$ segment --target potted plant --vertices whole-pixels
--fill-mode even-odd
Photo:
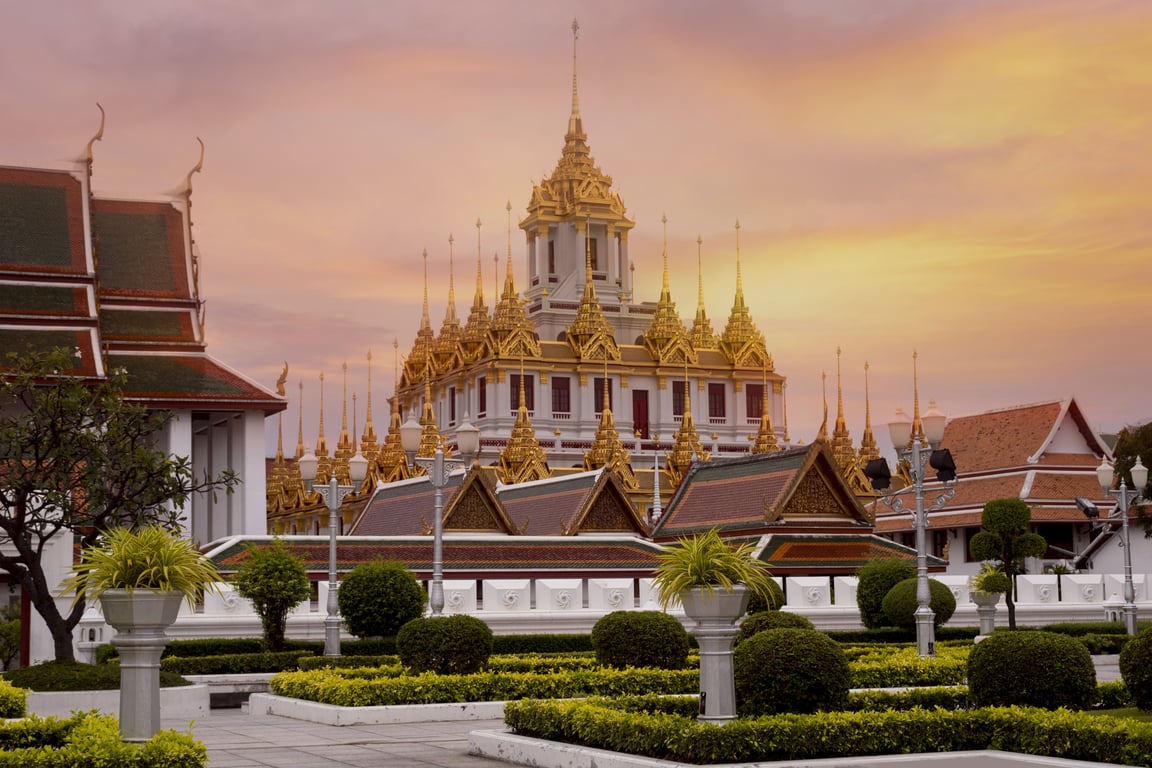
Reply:
[[[653,583],[662,606],[666,608],[675,599],[679,600],[687,616],[695,621],[695,627],[690,630],[696,637],[700,648],[700,720],[722,724],[736,718],[732,646],[739,631],[734,622],[744,614],[751,592],[769,597],[769,577],[766,565],[753,556],[754,544],[746,543],[733,547],[723,540],[715,528],[705,533],[681,539],[660,556]]]
[[[119,632],[112,642],[119,650],[121,658],[120,724],[122,737],[129,741],[146,741],[160,731],[159,682],[159,659],[167,638],[164,630],[177,619],[181,598],[193,605],[208,590],[218,590],[221,580],[214,563],[197,550],[190,541],[159,525],[149,525],[138,528],[118,527],[104,531],[96,546],[84,550],[71,578],[65,584],[65,590],[75,590],[76,600],[99,600],[105,620]]]
[[[994,629],[994,619],[1000,596],[1008,591],[1011,587],[1011,583],[1006,573],[1001,569],[989,563],[984,563],[979,572],[970,579],[970,597],[977,607],[980,623],[980,635],[990,634]]]

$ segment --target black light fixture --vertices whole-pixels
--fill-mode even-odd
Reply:
[[[937,479],[942,482],[949,482],[956,479],[956,465],[948,449],[938,449],[932,451],[929,460],[929,466],[937,471]]]
[[[863,471],[866,477],[868,477],[874,490],[883,490],[891,487],[891,474],[889,466],[885,458],[876,458],[867,462]]]
[[[1083,497],[1075,497],[1075,503],[1077,507],[1087,518],[1094,519],[1098,518],[1100,514],[1098,507],[1091,501]]]

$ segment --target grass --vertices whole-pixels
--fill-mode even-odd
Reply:
[[[1086,714],[1098,716],[1110,717],[1116,719],[1133,720],[1145,722],[1152,722],[1152,712],[1148,711],[1143,711],[1134,707],[1091,711],[1086,711]]]

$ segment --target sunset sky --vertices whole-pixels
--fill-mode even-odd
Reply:
[[[912,408],[912,349],[919,350],[920,397],[954,416],[1075,395],[1095,427],[1107,432],[1152,417],[1152,354],[1148,349],[1152,265],[1152,3],[1141,0],[807,0],[709,3],[657,0],[550,2],[163,2],[131,0],[69,4],[0,0],[0,165],[58,167],[79,156],[100,122],[96,101],[108,111],[104,140],[95,146],[94,188],[102,196],[155,199],[178,189],[205,141],[204,171],[193,178],[193,233],[201,250],[210,353],[271,388],[286,358],[290,365],[286,441],[295,446],[298,380],[305,385],[305,441],[314,443],[319,371],[326,371],[328,441],[339,431],[340,363],[346,359],[363,423],[366,353],[372,349],[374,417],[382,429],[393,378],[393,339],[409,350],[421,315],[421,249],[429,249],[431,317],[438,331],[448,291],[448,236],[455,236],[457,306],[465,315],[475,287],[478,217],[486,299],[494,294],[493,255],[508,252],[506,201],[513,203],[513,256],[518,287],[525,286],[524,238],[514,222],[525,213],[532,182],[551,172],[559,157],[571,101],[573,16],[579,17],[578,66],[580,107],[594,158],[614,182],[637,225],[630,239],[639,300],[656,300],[660,286],[661,215],[667,213],[673,299],[689,322],[696,306],[696,237],[703,237],[706,306],[716,328],[724,327],[735,289],[735,221],[739,218],[745,294],[780,374],[788,376],[788,420],[792,438],[810,442],[821,422],[821,372],[827,371],[830,420],[835,418],[836,348],[841,346],[847,423],[858,444],[864,419],[864,362],[869,361],[872,415],[881,445],[895,407]]]

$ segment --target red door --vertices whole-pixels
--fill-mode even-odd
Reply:
[[[632,390],[633,408],[633,425],[634,433],[638,432],[642,439],[649,439],[649,425],[648,390]]]

